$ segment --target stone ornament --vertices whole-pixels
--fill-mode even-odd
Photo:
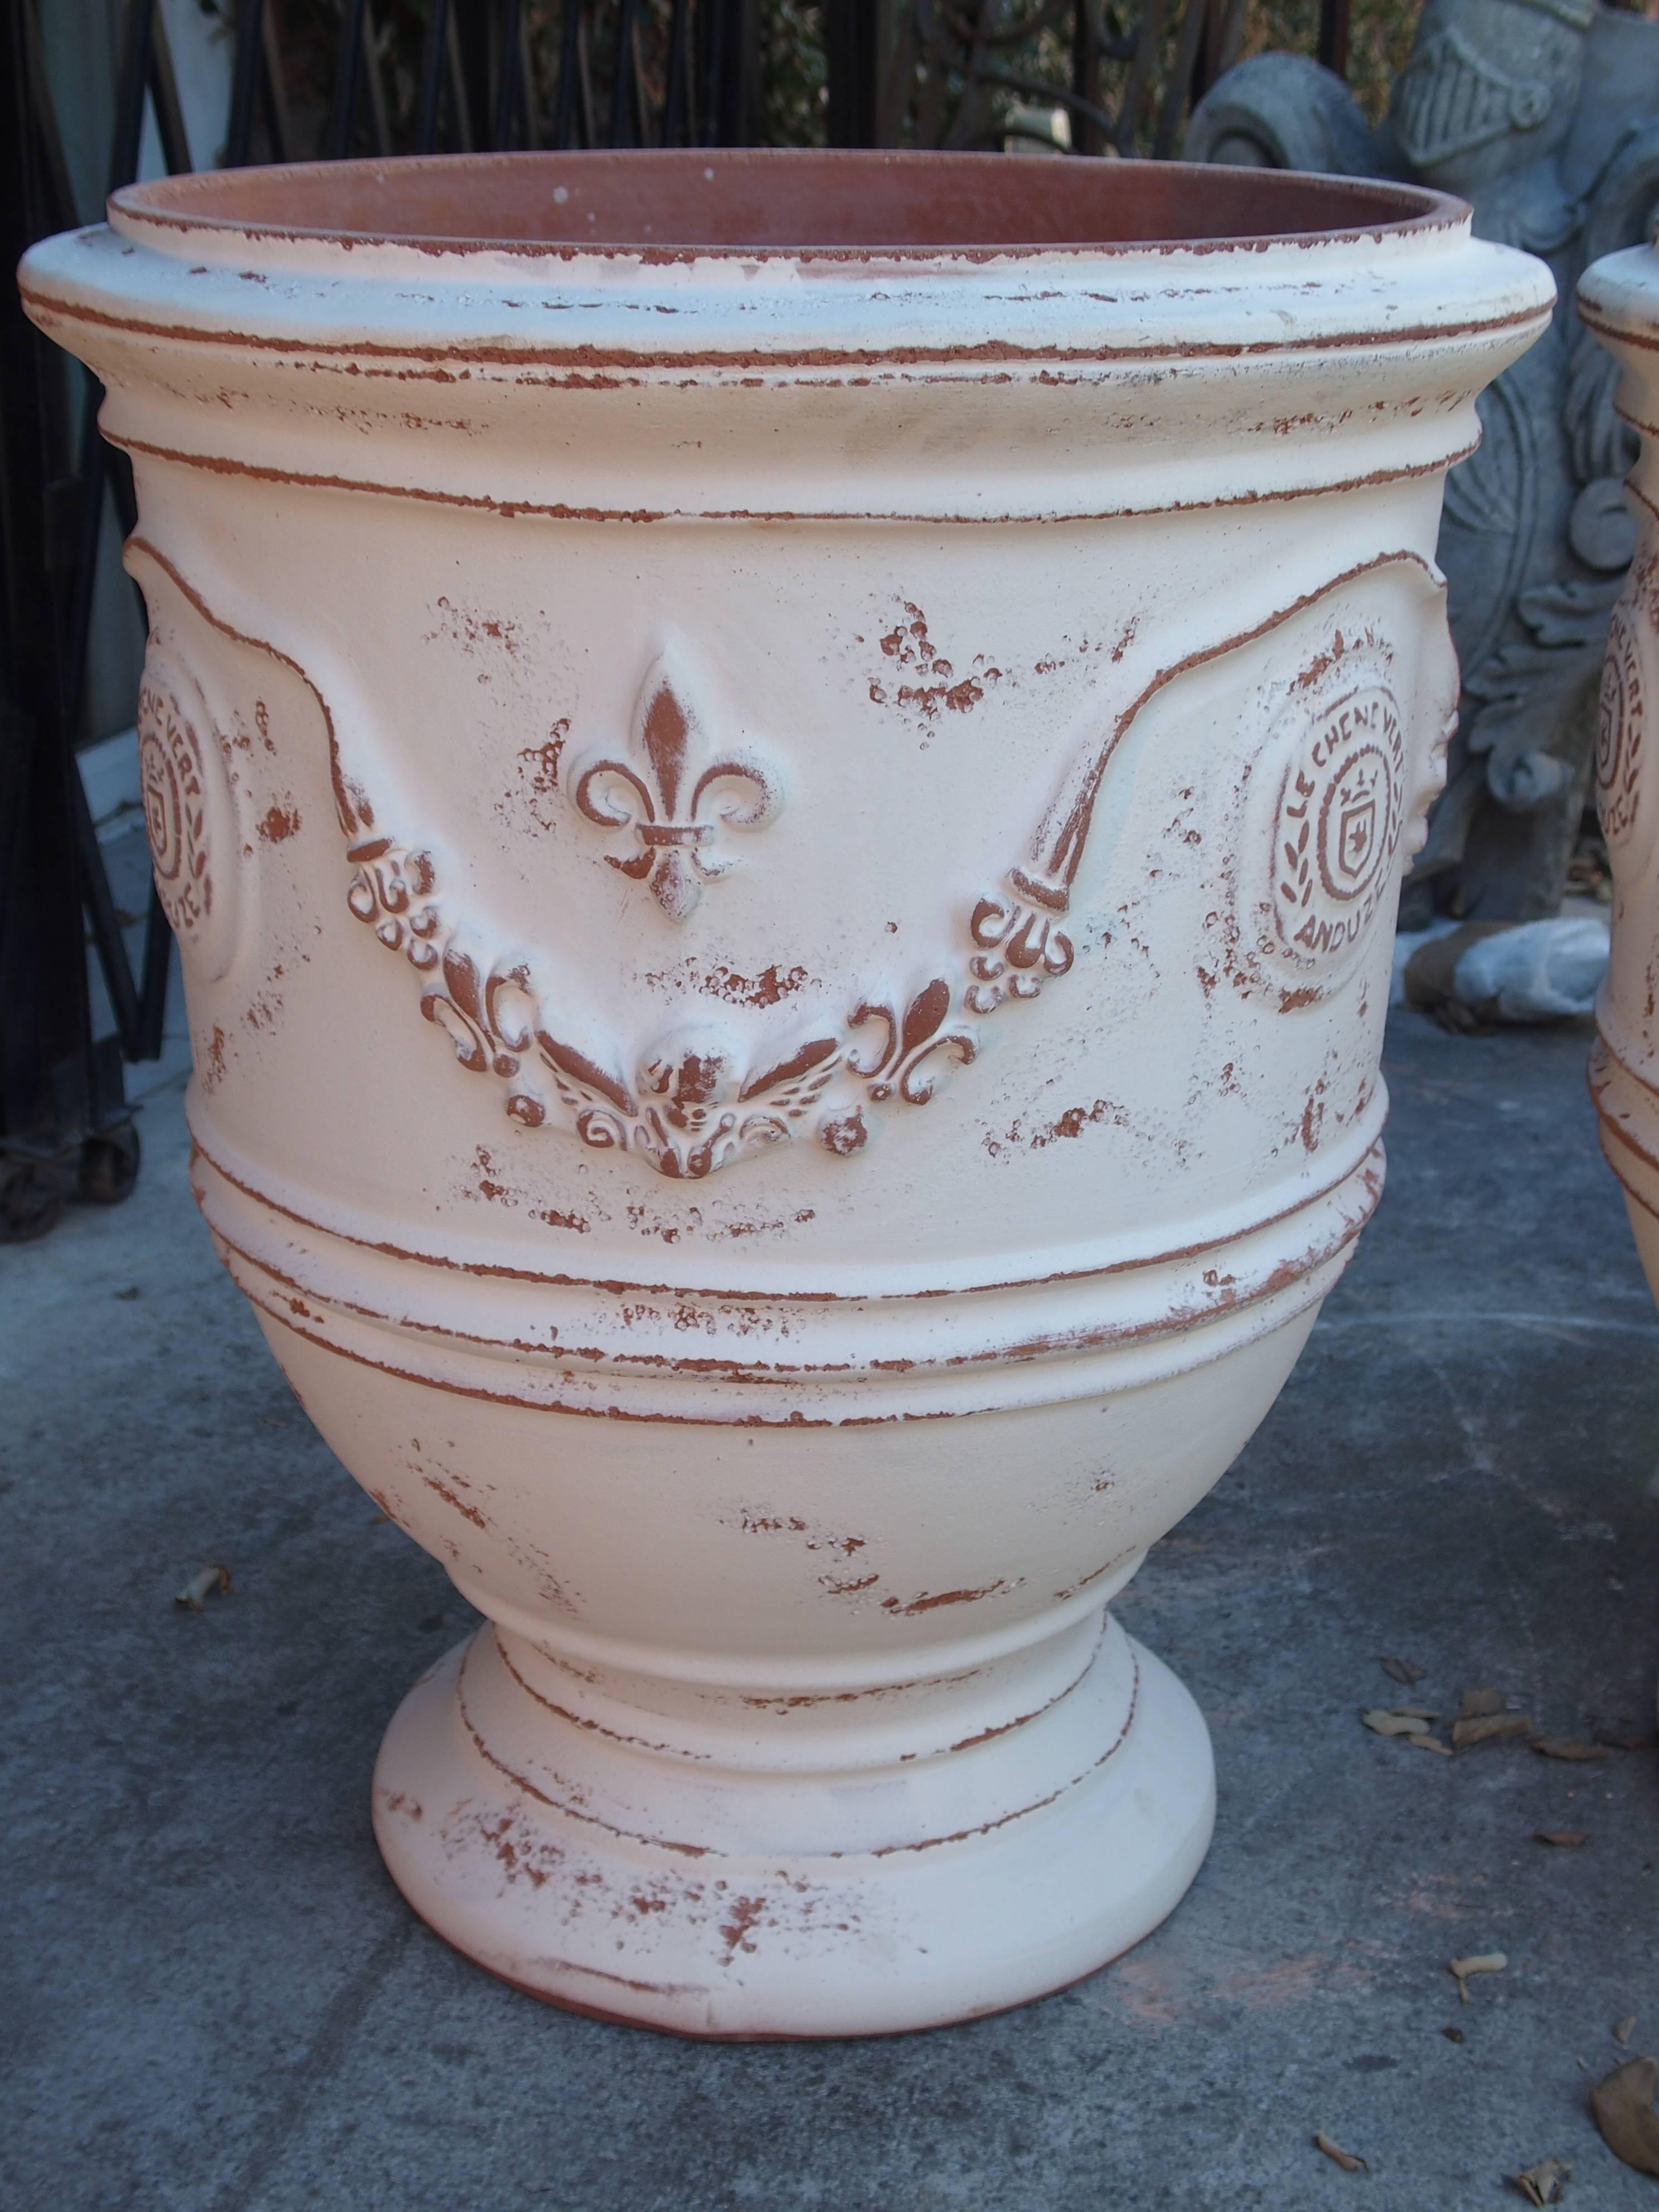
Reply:
[[[1659,1021],[1654,1010],[1659,986],[1659,885],[1655,871],[1656,805],[1654,701],[1659,678],[1659,254],[1650,244],[1609,255],[1588,270],[1579,286],[1580,314],[1617,364],[1619,412],[1641,441],[1627,487],[1638,537],[1638,552],[1613,615],[1601,680],[1595,758],[1595,795],[1614,885],[1610,962],[1596,1006],[1597,1039],[1590,1058],[1590,1085],[1603,1151],[1624,1188],[1630,1220],[1649,1283],[1659,1298]]]
[[[1449,477],[1437,556],[1449,579],[1450,622],[1462,669],[1462,699],[1446,788],[1407,888],[1407,920],[1426,922],[1435,904],[1470,918],[1531,918],[1556,913],[1589,790],[1597,683],[1609,622],[1635,544],[1621,489],[1632,442],[1612,405],[1613,366],[1573,307],[1573,285],[1589,261],[1645,237],[1659,197],[1659,23],[1588,0],[1425,0],[1408,64],[1394,83],[1389,120],[1373,132],[1343,82],[1304,56],[1260,55],[1224,75],[1195,109],[1185,144],[1189,159],[1407,179],[1468,197],[1480,234],[1528,249],[1549,263],[1562,298],[1550,331],[1494,381],[1480,403],[1484,441]]]
[[[1151,1545],[1218,1478],[1272,1402],[1382,1188],[1380,1051],[1395,891],[1441,776],[1457,687],[1433,547],[1443,471],[1474,441],[1477,392],[1548,323],[1549,279],[1431,193],[1123,164],[1009,164],[993,205],[977,157],[680,153],[451,159],[179,179],[117,195],[106,228],[38,247],[21,276],[29,311],[106,382],[105,431],[133,455],[157,697],[188,670],[233,778],[244,921],[222,972],[185,933],[195,1188],[216,1243],[313,1421],[381,1508],[442,1561],[487,1626],[417,1683],[388,1730],[374,1781],[380,1847],[415,1908],[471,1958],[554,2002],[695,2034],[815,2036],[908,2029],[1009,2006],[1089,1973],[1155,1927],[1194,1877],[1214,1817],[1209,1739],[1188,1692],[1107,1610]]]

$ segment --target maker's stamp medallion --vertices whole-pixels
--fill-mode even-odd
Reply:
[[[1406,752],[1400,709],[1390,689],[1372,683],[1320,709],[1285,769],[1278,803],[1271,901],[1277,956],[1323,981],[1347,964],[1347,957],[1365,936],[1394,879],[1405,804]]]
[[[222,975],[228,964],[235,938],[236,870],[239,858],[234,813],[222,756],[209,710],[197,687],[172,659],[152,645],[145,662],[137,716],[141,795],[158,895],[173,934],[198,951],[210,976]]]
[[[1602,833],[1611,851],[1627,847],[1637,831],[1641,799],[1638,774],[1644,707],[1644,686],[1641,657],[1629,606],[1621,599],[1613,611],[1601,685],[1595,767],[1597,809]]]
[[[1397,848],[1404,801],[1405,755],[1398,708],[1391,693],[1380,684],[1351,695],[1317,718],[1284,777],[1279,811],[1279,848],[1275,859],[1275,915],[1281,940],[1290,956],[1320,964],[1356,942],[1371,920]]]

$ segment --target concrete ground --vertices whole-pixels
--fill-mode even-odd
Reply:
[[[1468,1686],[1492,1685],[1557,1734],[1651,1712],[1659,1636],[1659,1330],[1583,1093],[1585,1025],[1458,1041],[1396,1013],[1386,1066],[1395,1100],[1389,1194],[1285,1395],[1232,1474],[1153,1554],[1120,1610],[1183,1674],[1211,1720],[1221,1777],[1218,1838],[1197,1885],[1168,1924],[1117,1966],[1045,2003],[960,2028],[868,2045],[696,2045],[557,2013],[489,1979],[414,1921],[382,1872],[368,1829],[368,1778],[379,1735],[408,1683],[472,1618],[437,1565],[383,1522],[307,1426],[193,1216],[177,1079],[149,1099],[142,1184],[125,1209],[76,1212],[47,1243],[0,1252],[6,1585],[0,2202],[7,2207],[598,2212],[1036,2212],[1362,2206],[1428,2212],[1520,2203],[1504,2177],[1553,2152],[1571,2165],[1567,2212],[1659,2207],[1659,2184],[1617,2164],[1588,2117],[1589,2086],[1629,2053],[1659,2049],[1659,1758],[1649,1751],[1567,1765],[1504,1743],[1443,1759],[1364,1730],[1359,1708],[1409,1699],[1377,1662],[1394,1653],[1425,1669],[1417,1697],[1446,1711]],[[207,1559],[234,1567],[235,1593],[188,1617],[173,1593]],[[1447,1961],[1496,1949],[1510,1962],[1459,1996]],[[1351,2176],[1312,2147],[1316,2129],[1370,2161]],[[1578,1850],[1533,1840],[1555,1826],[1589,1832]]]

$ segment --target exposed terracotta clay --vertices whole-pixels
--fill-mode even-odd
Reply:
[[[133,455],[142,520],[128,554],[153,622],[142,720],[147,810],[199,1045],[191,1173],[210,1231],[313,1420],[357,1478],[489,1619],[410,1692],[381,1749],[374,1819],[390,1869],[432,1926],[497,1975],[575,2010],[716,2037],[885,2033],[975,2015],[1068,1984],[1138,1942],[1178,1900],[1207,1846],[1214,1793],[1207,1734],[1190,1697],[1107,1609],[1148,1548],[1215,1482],[1273,1401],[1382,1189],[1380,1043],[1395,890],[1434,789],[1457,689],[1432,556],[1444,467],[1476,440],[1475,395],[1547,320],[1549,282],[1527,258],[1474,240],[1458,203],[1405,188],[1163,165],[750,153],[464,158],[178,179],[118,195],[109,225],[37,248],[21,275],[29,310],[105,381],[105,432]]]

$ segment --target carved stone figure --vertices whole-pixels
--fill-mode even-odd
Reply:
[[[1609,619],[1635,548],[1621,485],[1635,443],[1613,411],[1613,364],[1578,319],[1573,288],[1589,261],[1644,239],[1659,191],[1659,24],[1580,0],[1426,0],[1408,64],[1394,83],[1389,120],[1372,131],[1345,84],[1308,58],[1278,52],[1250,59],[1224,76],[1194,112],[1184,150],[1194,161],[1389,176],[1428,183],[1469,199],[1478,235],[1528,248],[1551,265],[1559,293],[1551,331],[1490,386],[1480,403],[1483,442],[1449,477],[1439,544],[1464,687],[1446,788],[1404,891],[1401,918],[1420,925],[1436,907],[1468,916],[1532,918],[1556,911],[1587,793],[1595,693]]]

